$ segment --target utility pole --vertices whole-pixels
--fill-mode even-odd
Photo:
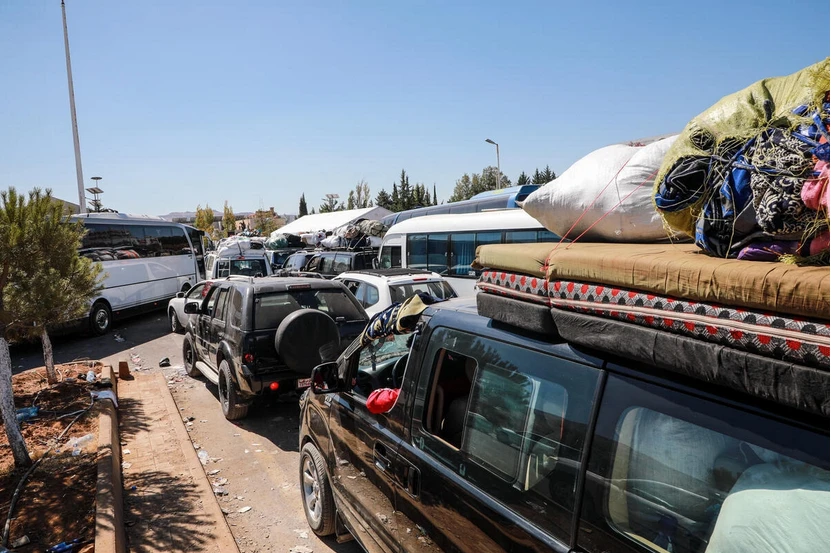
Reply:
[[[79,137],[75,104],[74,89],[71,67],[65,4],[64,0],[61,1],[66,61],[71,117],[73,136],[79,203],[79,213],[86,213],[86,201],[84,191],[83,175],[81,162]]]
[[[497,164],[497,169],[498,171],[497,176],[496,189],[501,189],[501,170],[500,165],[499,146],[496,142],[488,138],[486,141],[488,143],[496,146]]]

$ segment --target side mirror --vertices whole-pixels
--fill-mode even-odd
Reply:
[[[339,391],[338,366],[336,362],[327,362],[317,366],[312,370],[311,377],[311,388],[313,393],[318,394],[334,393]]]
[[[176,298],[183,298],[185,296],[185,292],[179,292],[176,294]]]
[[[199,311],[199,303],[197,302],[189,302],[184,305],[184,313],[187,314],[197,314]]]
[[[378,258],[374,257],[372,259],[372,268],[374,269],[378,269],[380,268],[380,264],[378,260]]]

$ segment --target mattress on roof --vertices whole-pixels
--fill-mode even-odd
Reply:
[[[704,254],[693,244],[621,244],[601,243],[491,245],[478,247],[473,268],[509,273],[516,279],[526,275],[534,279],[542,277],[550,281],[578,282],[582,284],[599,284],[621,288],[631,291],[657,294],[669,298],[755,310],[764,313],[771,312],[828,322],[831,305],[829,301],[829,269],[825,267],[803,267],[782,263],[713,258]]]

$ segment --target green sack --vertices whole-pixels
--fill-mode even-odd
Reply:
[[[743,143],[771,127],[792,129],[808,120],[791,112],[800,105],[819,107],[829,88],[829,57],[822,61],[788,76],[763,79],[740,91],[725,97],[689,122],[668,152],[657,175],[653,189],[653,199],[663,180],[679,161],[685,158],[717,155],[721,150],[728,150],[738,142]],[[675,212],[659,211],[670,228],[693,236],[695,232],[695,223],[700,213],[704,198],[689,207]]]

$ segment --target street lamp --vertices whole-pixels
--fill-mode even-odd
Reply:
[[[501,174],[500,163],[499,148],[499,144],[488,138],[485,142],[496,146],[497,164],[498,173],[497,176],[496,189],[501,188]]]

